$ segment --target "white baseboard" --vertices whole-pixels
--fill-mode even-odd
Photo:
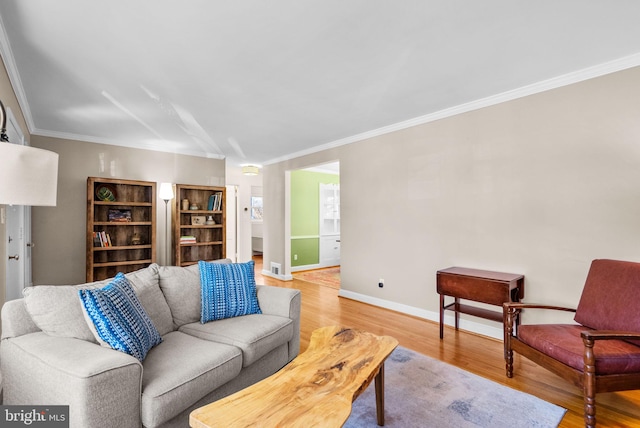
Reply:
[[[293,280],[293,276],[289,274],[290,275],[282,275],[280,274],[276,275],[271,272],[271,271],[263,269],[261,272],[262,275],[281,280],[285,281],[289,281]]]
[[[303,271],[307,270],[318,269],[322,267],[320,264],[315,264],[311,265],[292,266],[290,271],[295,272]]]
[[[362,294],[340,289],[338,296],[347,298],[380,307],[407,314],[439,323],[439,313],[426,310]],[[501,340],[503,340],[503,331],[502,326],[496,328],[487,325],[461,318],[459,323],[460,329]],[[453,312],[445,311],[445,325],[455,326],[455,318]],[[444,338],[448,335],[445,329]]]
[[[292,272],[296,272],[310,270],[325,268],[334,267],[338,267],[340,266],[339,261],[337,264],[334,260],[334,262],[327,262],[309,265],[292,266],[291,269]]]

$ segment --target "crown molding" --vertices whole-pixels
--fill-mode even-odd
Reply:
[[[116,146],[143,150],[147,150],[184,155],[214,159],[225,159],[225,156],[214,153],[202,152],[194,152],[182,150],[178,151],[158,144],[123,143],[115,140],[104,139],[92,136],[83,135],[38,129],[34,129],[31,133],[32,135],[77,141]]]
[[[445,109],[432,113],[348,137],[300,151],[264,162],[265,166],[289,160],[379,136],[461,114],[554,89],[635,67],[640,65],[640,53],[635,54],[559,76],[498,94]]]

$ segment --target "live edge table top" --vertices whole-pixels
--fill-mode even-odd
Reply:
[[[195,428],[264,426],[269,427],[311,427],[315,426],[330,427],[341,427],[350,415],[352,403],[382,371],[384,361],[398,345],[397,339],[387,336],[379,336],[363,331],[331,326],[313,331],[308,349],[275,374],[243,390],[195,410],[190,414],[190,425]]]

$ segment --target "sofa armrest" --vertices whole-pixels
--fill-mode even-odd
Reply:
[[[0,362],[3,379],[4,404],[11,405],[69,405],[70,419],[70,426],[95,427],[103,427],[106,420],[111,426],[126,427],[140,427],[140,415],[142,364],[132,356],[89,342],[77,339],[50,336],[41,331],[12,338],[3,339],[0,343]]]
[[[25,302],[23,298],[8,301],[3,305],[1,313],[2,331],[2,339],[6,338],[19,336],[40,331],[38,327],[33,321],[26,308]]]
[[[289,343],[289,361],[297,356],[300,351],[300,322],[301,300],[301,295],[300,290],[273,286],[256,285],[259,304],[261,311],[265,314],[276,315],[289,318],[294,322],[294,338]]]

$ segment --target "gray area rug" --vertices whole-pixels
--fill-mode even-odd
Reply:
[[[557,427],[566,412],[563,408],[530,395],[499,384],[440,361],[399,346],[388,358],[385,364],[385,426],[390,428],[397,427],[407,428],[478,427],[496,428],[501,427],[519,428],[532,427]],[[375,391],[373,382],[353,404],[352,412],[344,427],[351,428],[376,427]]]

